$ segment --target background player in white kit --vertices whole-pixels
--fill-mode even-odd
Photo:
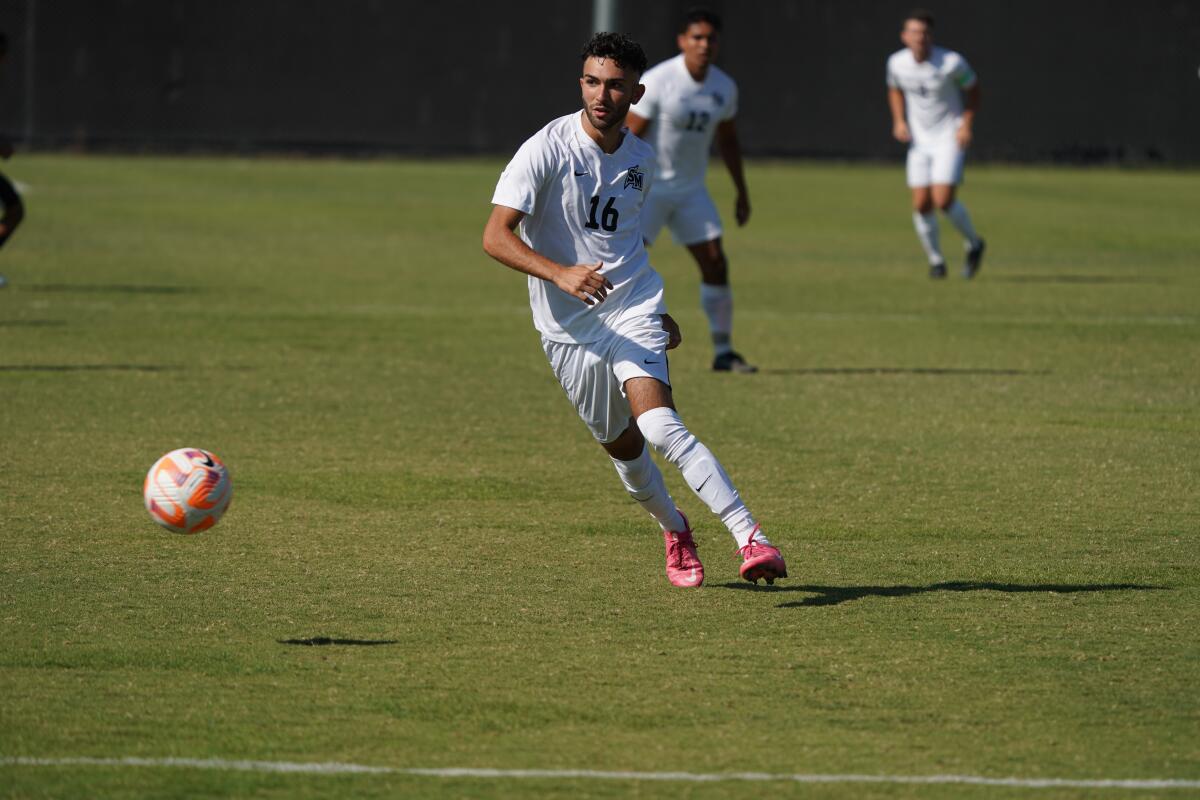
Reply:
[[[980,268],[985,244],[975,231],[966,208],[956,197],[956,188],[962,181],[965,152],[971,141],[973,121],[979,105],[979,85],[975,74],[963,57],[956,52],[933,45],[933,17],[928,11],[913,10],[904,20],[900,36],[905,48],[891,55],[887,63],[888,98],[895,138],[910,145],[907,157],[907,175],[912,197],[914,227],[929,260],[931,278],[946,277],[945,261],[940,248],[938,223],[934,207],[941,210],[966,240],[965,277],[972,278]]]
[[[714,349],[714,371],[756,372],[732,347],[733,300],[728,275],[728,263],[721,244],[721,220],[704,184],[713,137],[734,182],[737,193],[735,216],[739,227],[749,221],[750,203],[743,172],[741,152],[734,120],[738,104],[738,87],[728,75],[713,64],[718,52],[721,23],[719,16],[705,9],[689,9],[677,38],[680,54],[653,67],[642,79],[647,91],[629,116],[629,129],[639,136],[647,135],[656,150],[659,176],[643,213],[643,237],[652,245],[665,223],[675,241],[687,247],[701,271],[701,305],[707,315]]]
[[[674,409],[665,351],[679,345],[678,328],[666,313],[661,277],[650,265],[641,234],[642,206],[654,180],[654,155],[650,146],[622,128],[629,106],[643,94],[639,79],[647,64],[641,46],[622,34],[597,33],[584,48],[581,83],[584,109],[554,120],[522,145],[499,179],[483,239],[484,250],[496,260],[527,275],[533,319],[553,371],[583,420],[611,458],[625,489],[659,522],[665,539],[667,576],[674,586],[698,586],[704,580],[689,522],[675,505],[645,444],[648,440],[665,459],[680,469],[689,486],[732,532],[743,560],[739,573],[749,581],[786,577],[786,565],[778,550],[769,544],[715,456],[687,430]]]

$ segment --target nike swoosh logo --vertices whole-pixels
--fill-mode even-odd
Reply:
[[[698,577],[696,574],[696,568],[692,568],[690,574],[684,581],[684,582],[692,584],[697,583]]]
[[[649,365],[658,364],[662,362],[660,362],[643,359],[643,363]]]
[[[575,171],[574,174],[577,177],[584,176],[590,174],[586,171],[582,172]]]
[[[698,493],[702,490],[709,480],[710,480],[712,476],[711,474],[706,477],[704,481],[699,486],[694,488],[694,491]]]

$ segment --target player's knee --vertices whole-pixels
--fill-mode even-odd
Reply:
[[[729,268],[727,259],[722,254],[713,262],[709,277],[712,279],[706,282],[718,285],[724,285],[728,283],[728,278]]]
[[[954,204],[956,198],[956,194],[953,186],[936,186],[931,193],[931,197],[934,204],[939,210],[944,212]]]
[[[722,251],[718,251],[700,263],[703,282],[712,285],[724,285],[728,283],[728,262]]]
[[[934,207],[932,199],[927,195],[917,198],[915,197],[913,201],[913,210],[921,214],[928,214],[932,212]]]
[[[666,407],[659,407],[643,413],[637,420],[637,425],[646,440],[667,460],[673,463],[678,462],[697,441],[680,419],[674,410]]]
[[[620,461],[631,462],[639,458],[645,449],[646,441],[636,422],[631,420],[626,430],[612,442],[602,443],[602,446],[611,457]]]

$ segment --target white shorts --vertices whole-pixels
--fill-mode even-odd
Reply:
[[[585,344],[563,343],[542,338],[543,347],[553,371],[571,402],[596,439],[602,443],[612,442],[626,430],[631,422],[632,412],[624,391],[624,383],[634,377],[650,377],[670,386],[666,349],[668,336],[658,315],[649,315],[631,320],[618,329],[610,331],[601,340]]]
[[[953,138],[930,143],[913,144],[908,151],[907,160],[907,181],[910,188],[926,187],[933,185],[958,185],[962,183],[965,154]]]
[[[652,190],[647,197],[641,212],[642,234],[646,242],[653,244],[664,224],[668,227],[675,242],[685,246],[707,242],[719,238],[723,231],[717,210],[706,189],[702,186],[680,192],[656,189]]]

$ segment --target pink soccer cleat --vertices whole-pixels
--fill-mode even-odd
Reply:
[[[746,546],[740,548],[738,552],[744,560],[739,570],[741,578],[756,584],[760,578],[764,578],[767,584],[773,584],[776,578],[787,578],[786,564],[779,550],[774,546],[757,542],[754,538],[759,529],[757,525]]]
[[[671,531],[663,531],[666,554],[666,573],[671,584],[677,587],[697,587],[702,584],[704,576],[703,566],[698,556],[690,525],[686,517],[680,512],[684,520],[684,530],[679,532]]]

